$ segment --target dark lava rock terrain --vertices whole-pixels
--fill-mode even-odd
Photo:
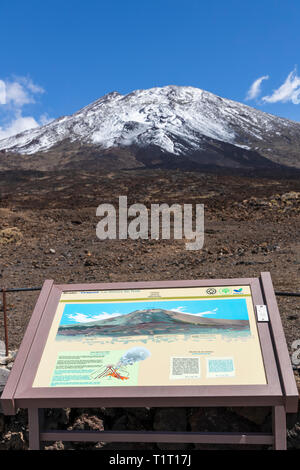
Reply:
[[[283,177],[268,175],[256,177],[236,174],[191,172],[176,170],[140,170],[105,173],[72,170],[52,172],[22,171],[9,171],[0,173],[0,287],[40,287],[46,278],[58,283],[166,280],[213,278],[256,277],[262,271],[270,271],[276,291],[299,292],[300,264],[300,179],[296,176]],[[143,203],[150,209],[152,203],[205,204],[205,233],[203,249],[198,251],[185,250],[185,240],[99,240],[96,235],[96,226],[100,219],[96,215],[96,207],[102,203],[111,203],[118,207],[118,196],[128,196],[128,204]],[[63,410],[61,418],[57,416],[58,411],[48,411],[48,420],[61,427],[77,429],[163,429],[166,423],[177,429],[198,429],[198,422],[207,430],[228,429],[235,430],[238,422],[245,430],[255,430],[270,426],[268,410],[261,416],[248,416],[246,412],[238,415],[231,410],[192,410],[178,411],[179,420],[174,423],[165,409],[104,410]],[[39,292],[7,294],[9,346],[12,350],[19,347]],[[17,416],[11,418],[0,415],[1,448],[27,448],[28,444],[26,412],[21,411]],[[300,299],[296,297],[277,297],[287,342],[291,352],[292,342],[300,338]],[[136,449],[158,448],[149,444],[108,445],[100,444],[86,444],[85,448]],[[289,447],[299,447],[299,420],[290,424]],[[79,444],[47,443],[44,448],[79,448]],[[0,320],[0,339],[4,339],[2,314]],[[299,381],[299,371],[295,366],[295,375]]]

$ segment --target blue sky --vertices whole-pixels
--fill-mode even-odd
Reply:
[[[300,121],[300,73],[297,68],[300,64],[300,2],[295,0],[213,0],[209,1],[193,0],[126,0],[88,0],[84,1],[72,0],[1,0],[0,5],[0,138],[6,137],[13,132],[45,123],[50,119],[72,113],[107,93],[116,90],[124,94],[136,89],[173,84],[195,86],[277,115]],[[257,84],[249,91],[255,80]]]
[[[153,308],[162,308],[166,310],[170,310],[177,311],[181,313],[190,314],[211,318],[233,319],[248,320],[248,313],[245,299],[214,299],[210,300],[199,300],[169,301],[147,301],[143,302],[103,303],[92,304],[90,303],[67,304],[64,309],[60,324],[65,325],[75,323],[81,323],[91,321],[103,320],[109,318],[130,313],[136,310],[141,310]]]

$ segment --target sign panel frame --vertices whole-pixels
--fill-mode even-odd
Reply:
[[[129,282],[81,284],[54,284],[52,280],[45,281],[18,353],[16,360],[1,398],[2,408],[6,414],[15,414],[17,408],[26,408],[30,410],[31,421],[37,423],[36,410],[44,408],[80,407],[148,407],[245,406],[271,406],[282,419],[281,407],[287,412],[296,412],[298,405],[298,394],[282,327],[271,278],[269,273],[262,273],[259,278],[212,279],[202,280]],[[192,385],[104,387],[32,387],[61,295],[66,291],[123,290],[130,289],[198,287],[236,286],[237,285],[250,286],[254,313],[257,305],[267,305],[270,321],[260,321],[254,314],[261,349],[267,383],[263,385]]]

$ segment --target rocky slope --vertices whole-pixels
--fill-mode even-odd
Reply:
[[[61,117],[44,126],[26,131],[22,133],[0,141],[0,169],[15,168],[37,169],[44,170],[59,167],[76,168],[96,166],[109,169],[147,167],[195,168],[201,166],[239,168],[279,168],[276,164],[300,168],[300,123],[295,122],[268,114],[240,103],[225,99],[197,88],[190,87],[166,86],[166,87],[135,91],[126,95],[113,92],[106,95],[70,116]]]
[[[107,174],[82,171],[59,171],[55,173],[13,172],[0,173],[0,287],[37,287],[42,285],[45,279],[55,279],[56,283],[144,281],[244,277],[257,277],[260,271],[270,271],[276,291],[299,292],[300,254],[299,232],[300,228],[300,179],[251,178],[232,175],[205,174],[198,172],[150,170],[118,172]],[[181,431],[271,432],[272,418],[269,408],[249,409],[180,408],[76,409],[47,409],[45,426],[49,429],[65,429]],[[102,202],[117,202],[118,194],[128,194],[129,202],[145,203],[149,207],[150,203],[205,203],[205,243],[202,251],[186,251],[184,240],[97,240],[95,229],[97,222],[95,207]],[[19,347],[39,294],[39,291],[7,293],[9,349],[15,349]],[[112,443],[43,443],[43,449],[99,449],[116,451],[138,449],[152,451],[212,448],[205,445],[182,444]],[[27,410],[20,410],[16,416],[4,416],[0,411],[0,449],[28,449]],[[292,343],[300,337],[300,309],[299,298],[278,296],[277,300],[290,353]],[[288,416],[288,448],[300,449],[300,412],[297,418]],[[295,365],[295,378],[300,387],[300,367]],[[4,339],[3,318],[0,314],[0,338]],[[12,361],[2,367],[9,370]]]

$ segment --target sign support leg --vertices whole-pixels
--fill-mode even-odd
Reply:
[[[274,445],[274,449],[277,450],[286,450],[287,446],[286,441],[287,438],[286,433],[286,414],[285,407],[282,405],[278,406],[273,407],[273,425]]]
[[[40,448],[40,435],[42,424],[43,419],[42,418],[42,412],[45,410],[40,410],[37,408],[29,408],[28,411],[29,433],[29,449],[32,450],[39,450]]]

